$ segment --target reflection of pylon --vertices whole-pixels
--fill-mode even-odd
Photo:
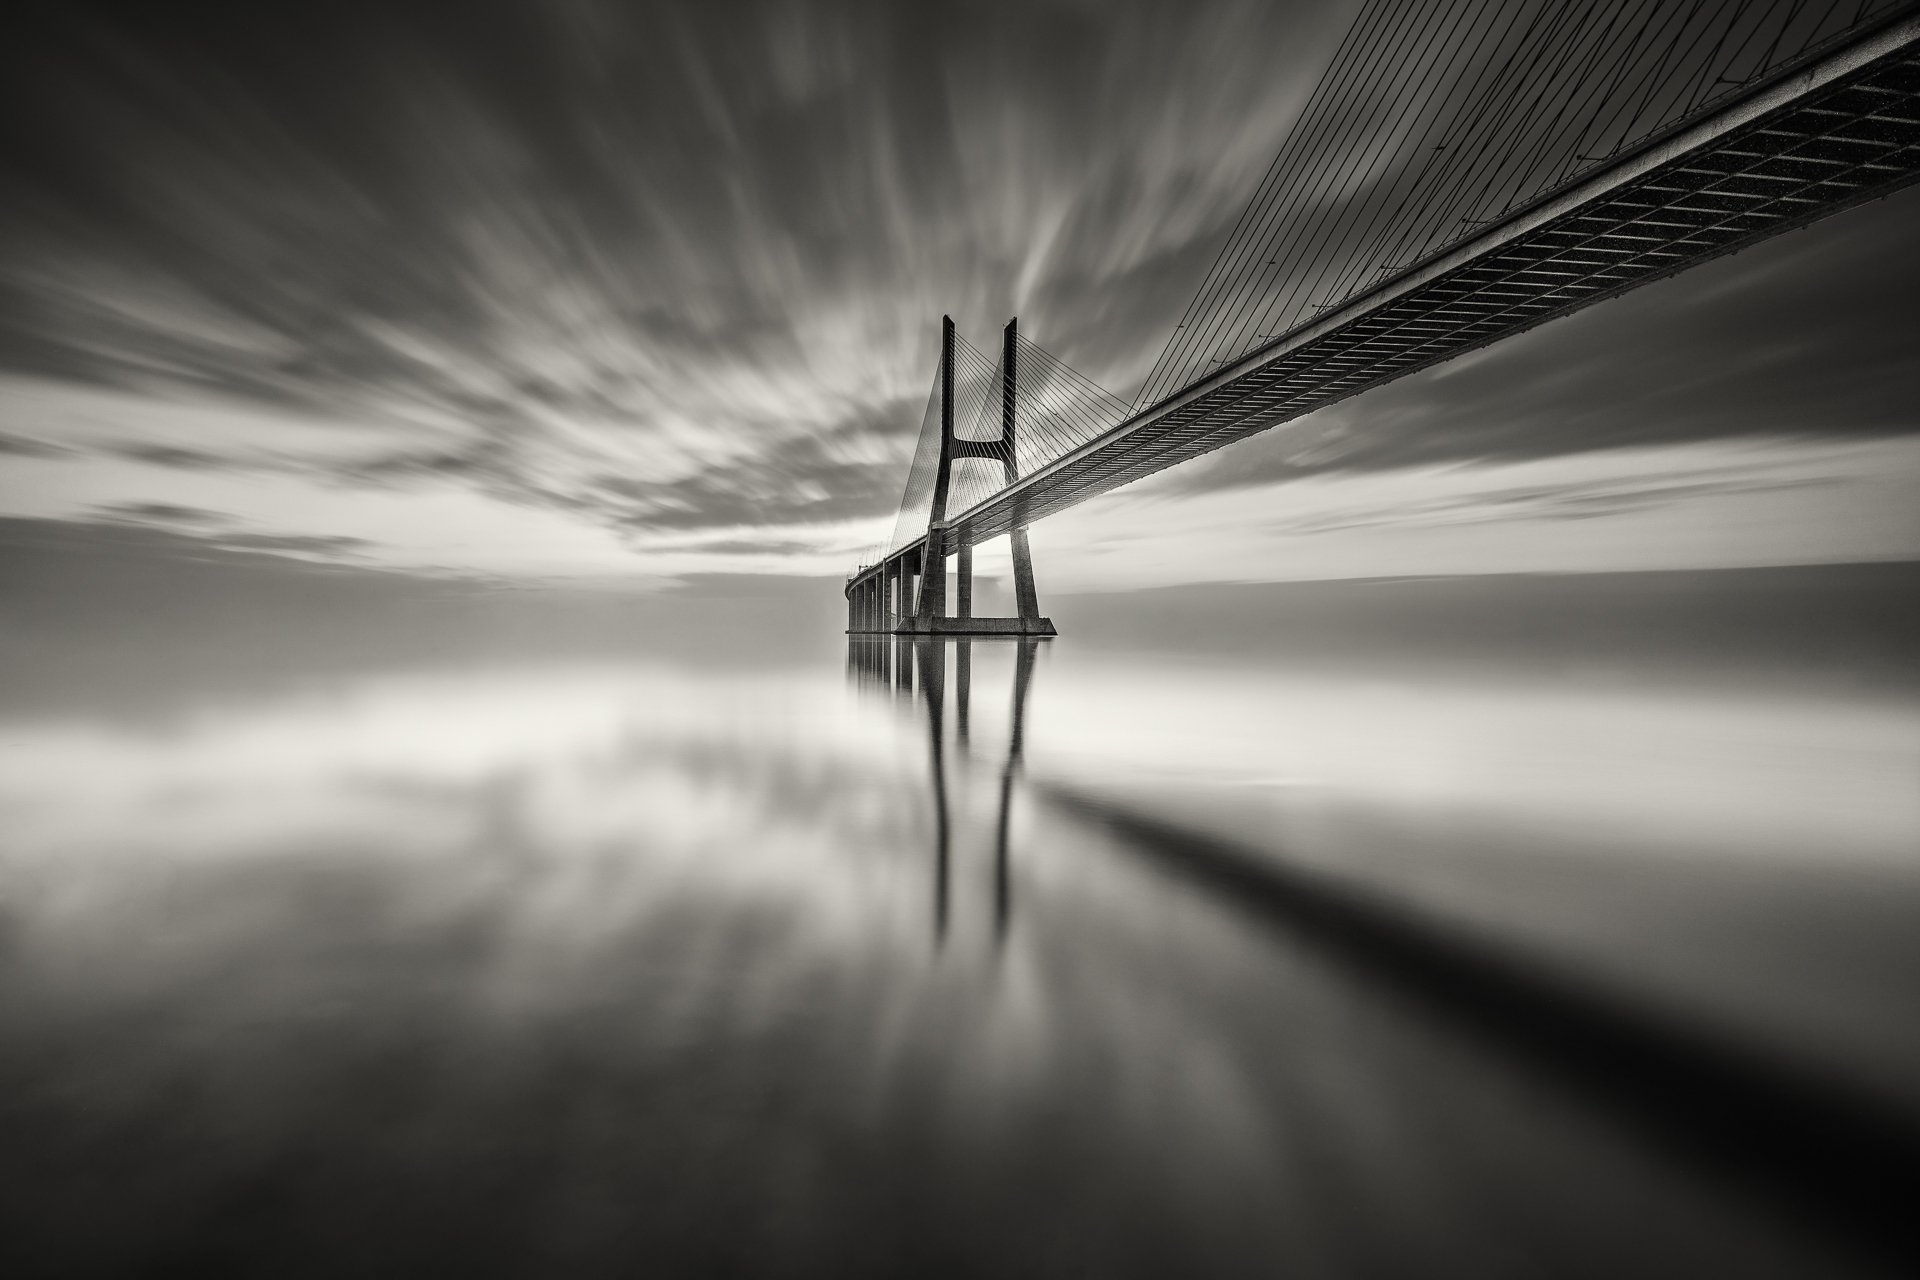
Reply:
[[[995,847],[995,921],[996,937],[1003,940],[1008,932],[1012,909],[1009,840],[1010,813],[1013,783],[1022,762],[1024,734],[1024,716],[1030,686],[1037,640],[1022,638],[1016,656],[1009,748],[1002,772]]]
[[[936,946],[945,943],[951,912],[952,819],[945,764],[945,642],[927,635],[890,642],[853,639],[850,647],[894,653],[896,663],[891,680],[877,676],[902,702],[921,706],[926,719],[934,829],[933,923]],[[1011,729],[1007,754],[1000,773],[993,857],[993,916],[996,941],[1003,941],[1009,932],[1012,910],[1010,831],[1012,796],[1023,758],[1025,715],[1039,637],[1017,637],[1011,708]],[[965,757],[969,735],[972,639],[955,638],[955,719],[957,740]],[[870,659],[865,669],[877,668]]]

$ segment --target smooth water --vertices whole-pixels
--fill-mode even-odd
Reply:
[[[1747,619],[1693,626],[1657,600],[1607,639],[1587,618],[1529,631],[1524,609],[1447,611],[1472,584],[1268,590],[1280,622],[1176,625],[1149,602],[1124,626],[1112,603],[1056,606],[1062,640],[918,644],[747,627],[705,646],[607,622],[547,627],[496,601],[437,632],[428,608],[302,619],[157,616],[15,624],[0,739],[0,1270],[6,1274],[1541,1275],[1829,1276],[1894,1271],[1905,1228],[1874,1188],[1909,1171],[1920,1114],[1920,693],[1903,656],[1912,620],[1872,606],[1912,572],[1887,569],[1784,640],[1753,641]],[[1614,582],[1615,601],[1672,588]]]

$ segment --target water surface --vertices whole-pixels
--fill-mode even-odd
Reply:
[[[1090,600],[1057,604],[1061,641],[918,644],[751,626],[691,644],[613,611],[565,618],[524,601],[393,603],[313,613],[139,609],[120,628],[39,608],[5,635],[14,670],[0,722],[0,1263],[11,1276],[238,1270],[254,1274],[1866,1275],[1892,1273],[1902,1229],[1872,1188],[1910,1156],[1920,1101],[1913,928],[1920,897],[1920,698],[1902,655],[1911,622],[1878,606],[1906,568],[1714,583],[1717,603],[1676,611],[1673,581],[1511,585],[1490,621],[1482,584],[1348,584],[1266,594],[1264,622]],[[1753,610],[1803,620],[1756,639]]]

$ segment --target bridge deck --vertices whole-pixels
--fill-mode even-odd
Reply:
[[[1412,372],[1904,186],[1920,176],[1920,16],[1907,16],[1838,48],[1817,52],[1705,115],[1686,120],[1610,162],[1159,403],[949,520],[948,548],[985,541],[1085,500]]]

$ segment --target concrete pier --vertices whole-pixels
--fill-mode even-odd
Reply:
[[[972,544],[962,543],[957,552],[956,597],[955,617],[963,619],[972,617]]]

